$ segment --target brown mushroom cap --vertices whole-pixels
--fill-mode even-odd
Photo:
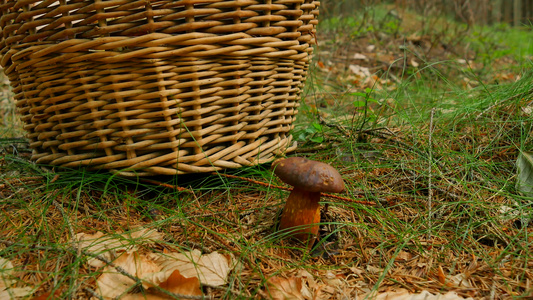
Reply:
[[[289,158],[276,160],[273,164],[274,172],[282,181],[297,188],[303,189],[312,192],[322,192],[339,193],[344,191],[344,183],[342,178],[336,169],[325,163],[314,161],[300,157],[291,157]]]

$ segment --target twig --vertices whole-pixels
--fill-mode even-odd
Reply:
[[[353,199],[336,195],[324,193],[321,193],[321,196],[327,197],[348,202],[356,203],[366,205],[375,205],[375,203],[374,202],[358,200]],[[362,195],[361,197],[363,197]]]
[[[65,249],[60,249],[56,247],[43,246],[35,245],[31,245],[31,248],[36,249],[42,250],[61,251],[72,252],[76,253],[80,252],[84,255],[97,259],[103,262],[107,265],[114,268],[117,272],[124,276],[125,276],[134,281],[136,285],[142,286],[142,280],[139,278],[129,273],[121,267],[116,265],[112,262],[106,258],[100,255],[92,253],[77,247],[69,247]],[[173,298],[174,299],[203,299],[206,297],[202,296],[185,295],[181,294],[173,293],[158,286],[153,286],[153,288],[160,292]],[[22,244],[0,239],[0,243],[4,244],[8,246],[13,246],[28,247],[28,244]]]
[[[76,243],[74,242],[75,240],[75,234],[69,219],[68,218],[62,206],[55,200],[53,200],[53,204],[60,212],[65,220],[66,223],[71,237],[72,243],[75,246],[73,247],[77,247]],[[50,194],[53,195],[54,193]]]
[[[432,167],[433,163],[432,150],[432,137],[434,129],[434,116],[435,108],[432,108],[430,118],[430,123],[428,143],[429,162],[428,173],[428,240],[432,239],[431,238],[432,218],[432,197],[433,193],[432,184]]]
[[[213,175],[218,175],[229,178],[238,179],[252,183],[270,188],[272,188],[290,191],[293,189],[287,187],[281,186],[273,185],[269,183],[266,183],[252,179],[238,176],[221,173],[210,173]]]
[[[24,143],[29,144],[29,142],[26,138],[22,137],[15,137],[11,138],[2,138],[1,137],[0,142],[5,143]]]
[[[100,300],[104,300],[104,298],[93,290],[87,287],[84,287],[83,290],[84,290],[90,294],[94,297],[99,299]]]
[[[51,201],[55,207],[60,211],[67,224],[71,238],[71,245],[68,249],[75,253],[76,257],[80,257],[82,252],[84,255],[93,257],[111,266],[117,270],[121,274],[127,277],[136,282],[136,284],[140,284],[141,280],[135,276],[131,275],[122,268],[118,266],[116,266],[110,261],[104,257],[99,255],[88,252],[82,249],[77,245],[75,235],[71,225],[63,208],[56,200]],[[9,243],[9,241],[0,241],[3,243],[9,245],[17,245],[14,243]],[[50,247],[55,250],[61,250],[59,249]]]
[[[169,184],[160,182],[158,181],[142,178],[141,177],[140,181],[151,184],[157,185],[163,187],[172,189],[189,193],[194,193],[189,189],[185,188],[174,185]]]
[[[80,248],[80,250],[84,255],[93,257],[103,262],[107,265],[112,267],[119,273],[129,278],[135,282],[135,284],[142,287],[142,280],[139,278],[129,273],[121,267],[114,264],[111,261],[100,255],[94,254],[84,250]],[[173,293],[158,286],[153,285],[153,288],[162,293],[171,297],[175,299],[181,299],[179,298],[188,299],[204,299],[204,296],[199,296],[185,295]]]
[[[324,125],[328,127],[335,128],[341,133],[345,135],[346,137],[350,137],[353,135],[352,134],[346,127],[339,124],[333,124],[329,123],[320,115],[318,115],[320,124]],[[377,128],[362,129],[356,131],[360,134],[363,133],[367,133],[375,131],[380,131],[384,130],[389,132],[388,133],[382,132],[380,132],[381,134],[394,136],[394,134],[389,128],[385,127],[379,127]]]
[[[11,241],[0,239],[0,244],[3,244],[9,247],[10,246],[28,247],[29,246],[28,244],[16,243]],[[60,251],[63,249],[58,249],[57,247],[43,246],[35,245],[31,245],[32,248],[39,250],[55,250]]]
[[[294,153],[304,153],[315,152],[321,150],[323,150],[327,148],[327,145],[323,144],[318,144],[318,145],[310,147],[304,148],[298,148],[294,150]]]
[[[317,114],[319,119],[320,124],[322,124],[328,127],[332,127],[337,129],[340,132],[347,137],[351,137],[351,133],[346,129],[342,126],[338,124],[331,124],[326,121],[320,114]]]
[[[272,297],[270,295],[263,291],[258,289],[257,291],[258,295],[262,298],[260,299],[272,299]]]
[[[423,157],[424,157],[428,156],[423,152],[403,142],[398,140],[384,135],[384,134],[380,132],[366,131],[368,132],[364,132],[364,133],[378,137],[383,139],[387,139],[401,146],[414,152]],[[436,163],[440,165],[437,161]]]
[[[221,244],[233,252],[238,253],[242,252],[241,251],[239,248],[232,246],[225,240],[220,237],[216,234],[216,233],[211,236],[213,237],[208,236],[204,237],[211,242],[216,245],[220,245]]]
[[[215,289],[222,290],[226,292],[229,292],[234,295],[237,299],[242,297],[242,294],[239,292],[230,288],[228,289],[227,287],[223,286],[218,286],[207,284],[203,284],[201,285],[211,289]],[[245,298],[250,299],[254,298],[253,297],[252,298],[249,292],[248,292],[246,297]]]
[[[80,257],[81,252],[79,251],[81,250],[76,243],[75,234],[70,221],[63,207],[55,200],[53,200],[53,204],[60,212],[67,225],[69,232],[71,240],[71,244],[74,249],[79,249],[76,253],[76,258]],[[78,288],[78,282],[77,284],[78,278],[78,269],[74,267],[73,273],[74,271],[74,278],[76,287],[74,291],[69,293],[70,295],[75,294]],[[54,197],[56,193],[52,193],[50,194],[53,198]],[[76,262],[80,260],[76,259]]]
[[[247,237],[253,236],[257,234],[267,230],[274,226],[274,222],[273,221],[269,221],[268,224],[260,226],[257,226],[259,227],[241,235],[245,238],[249,238]]]
[[[60,178],[60,174],[56,174],[51,180],[50,183],[54,183],[55,182]]]
[[[214,175],[219,175],[230,178],[238,179],[256,184],[271,188],[279,189],[288,191],[292,191],[292,188],[281,186],[273,185],[269,183],[266,183],[248,178],[232,175],[220,173],[211,173]],[[349,202],[357,203],[365,205],[373,205],[376,203],[372,202],[356,200],[349,198],[336,195],[324,193],[321,193],[321,196],[327,197],[344,201]]]
[[[42,176],[35,176],[31,177],[13,178],[7,178],[3,180],[7,183],[0,184],[0,189],[2,189],[8,186],[15,185],[20,185],[33,181],[39,181],[44,179],[44,177]]]
[[[489,298],[490,300],[494,300],[496,295],[496,282],[494,279],[491,286],[490,295],[489,293]]]

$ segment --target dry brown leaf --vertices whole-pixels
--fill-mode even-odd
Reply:
[[[398,289],[400,290],[389,292],[381,293],[373,296],[363,295],[357,298],[358,299],[386,300],[463,300],[467,299],[469,300],[473,300],[473,298],[464,298],[458,295],[454,292],[449,292],[445,294],[438,294],[434,295],[427,291],[424,291],[420,293],[413,294],[408,291],[404,289]]]
[[[276,276],[270,278],[267,280],[265,294],[269,296],[273,300],[307,300],[312,299],[311,294],[307,287],[304,283],[302,278],[294,276],[287,278]]]
[[[54,291],[56,292],[46,292],[38,296],[31,299],[32,300],[41,300],[56,299],[60,299],[61,293],[59,290]]]
[[[9,288],[0,292],[0,299],[5,300],[9,299],[13,299],[26,298],[32,294],[32,289],[29,287],[23,287],[21,288]]]
[[[188,278],[180,274],[179,270],[174,270],[167,280],[159,285],[162,288],[176,294],[186,295],[193,296],[201,296],[202,292],[200,288],[200,280],[196,277]]]
[[[376,267],[371,265],[367,265],[367,271],[371,274],[382,274],[384,271],[384,269]]]
[[[363,275],[365,271],[363,269],[356,267],[349,267],[350,271],[358,277],[361,277],[362,273]]]
[[[134,280],[117,271],[114,267],[108,266],[103,270],[103,274],[97,279],[97,292],[105,299],[110,299],[124,295],[137,283]],[[140,279],[153,278],[152,274],[160,271],[160,267],[152,260],[143,255],[141,255],[136,252],[125,252],[116,259],[113,263],[116,266],[121,268],[127,273]],[[148,280],[143,282],[143,287],[147,288],[160,282],[152,282]]]
[[[354,75],[360,78],[367,78],[371,76],[370,72],[368,68],[357,65],[349,65],[349,68]]]
[[[156,295],[144,293],[138,293],[136,294],[128,294],[124,296],[119,298],[121,300],[167,300],[171,298],[167,297]]]
[[[300,277],[308,284],[309,288],[314,289],[316,286],[317,288],[317,283],[314,279],[313,275],[306,270],[302,269],[301,269],[296,272],[296,276],[299,277]]]
[[[135,250],[138,245],[145,244],[151,244],[163,238],[162,234],[153,229],[140,227],[118,235],[105,235],[104,233],[100,232],[93,234],[80,233],[76,235],[76,240],[78,243],[78,247],[88,252],[99,255],[108,260],[113,260],[118,256],[116,252],[131,251]],[[88,261],[89,265],[99,268],[105,266],[105,263],[95,258],[90,258]]]
[[[166,281],[163,282],[158,286],[172,293],[180,295],[191,296],[201,296],[203,295],[200,289],[200,283],[197,277],[191,278],[187,278],[183,276],[176,270],[170,275]],[[154,288],[149,288],[146,293],[129,294],[119,299],[124,300],[139,300],[143,299],[150,300],[168,300],[173,298],[161,292]]]
[[[353,59],[358,60],[369,61],[369,58],[365,55],[360,53],[356,53],[353,55]]]
[[[230,255],[224,255],[217,252],[202,255],[199,250],[194,250],[187,253],[177,253],[177,252],[166,254],[154,254],[157,261],[161,266],[162,271],[169,274],[178,269],[182,275],[186,277],[198,277],[201,283],[213,286],[220,286],[227,283],[227,276],[234,266],[234,258]]]
[[[115,267],[107,266],[97,281],[97,292],[105,299],[112,299],[116,298],[124,300],[141,299],[148,299],[152,300],[165,299],[173,299],[154,288],[156,285],[173,293],[191,296],[198,296],[202,295],[198,278],[189,278],[182,276],[178,270],[169,273],[162,271],[160,265],[156,263],[151,255],[144,255],[137,252],[125,252],[116,259],[113,263],[118,269],[119,267],[127,273],[140,279],[146,292],[133,294],[129,293],[137,282],[118,271]]]
[[[439,264],[437,276],[440,283],[444,285],[445,283],[446,285],[446,274],[445,276],[444,271],[440,265]]]
[[[102,232],[98,232],[94,234],[77,233],[76,240],[79,242],[78,247],[92,254],[99,255],[104,258],[108,260],[113,260],[115,257],[115,253],[118,249],[122,250],[125,245],[122,241],[116,239],[106,235]],[[95,258],[89,258],[88,261],[89,265],[99,268],[100,267],[104,267],[105,263]]]
[[[410,253],[402,250],[398,253],[398,254],[395,259],[395,261],[402,262],[408,261],[412,259],[415,256]]]
[[[191,286],[191,282],[199,282],[215,286],[226,284],[228,275],[234,266],[233,255],[223,255],[217,252],[203,255],[197,250],[186,253],[157,254],[153,253],[141,254],[137,252],[137,244],[149,244],[161,239],[163,235],[152,229],[141,228],[140,230],[131,231],[117,236],[107,236],[100,232],[93,234],[79,234],[75,237],[81,248],[112,261],[114,266],[119,267],[127,273],[140,279],[144,288],[148,288],[163,284],[169,285],[169,287],[175,286],[177,282],[183,281],[187,282],[186,287],[194,289],[193,295],[199,291],[199,283]],[[114,267],[105,265],[101,260],[91,259],[88,263],[95,267],[105,267],[102,274],[97,281],[97,292],[105,299],[120,297],[124,299],[136,299],[136,297],[154,297],[158,299],[165,296],[150,294],[127,294],[137,282],[120,272]],[[187,290],[182,294],[193,293]]]
[[[27,297],[32,294],[32,288],[28,287],[11,287],[16,282],[11,278],[15,275],[13,273],[14,268],[13,264],[8,260],[0,257],[0,299],[14,299]]]
[[[8,260],[1,257],[0,258],[0,291],[6,290],[8,288],[13,284],[13,280],[9,279],[13,274],[12,275],[13,271],[14,268],[12,263]]]
[[[447,282],[454,286],[465,288],[472,288],[472,286],[468,280],[466,275],[465,274],[459,273],[459,274],[452,276],[447,276]]]
[[[327,271],[325,275],[322,279],[326,283],[330,286],[335,288],[339,287],[343,285],[343,281],[339,278],[338,278],[336,274],[335,274],[331,271]]]

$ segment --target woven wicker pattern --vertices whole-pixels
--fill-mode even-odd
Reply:
[[[37,163],[68,167],[85,166],[92,169],[106,169],[126,175],[143,176],[161,174],[169,175],[240,167],[271,161],[278,152],[291,151],[295,146],[289,133],[297,111],[299,97],[307,72],[318,12],[318,2],[310,0],[187,0],[181,1],[159,0],[42,0],[2,0],[0,5],[2,36],[0,43],[1,64],[11,83],[19,111],[34,150],[32,157]]]

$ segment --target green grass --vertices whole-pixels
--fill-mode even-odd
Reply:
[[[375,206],[324,198],[322,243],[331,254],[327,256],[321,248],[309,251],[274,228],[288,192],[224,176],[206,175],[163,177],[157,180],[188,189],[182,191],[105,173],[82,170],[56,170],[30,163],[28,147],[20,141],[20,125],[7,127],[1,132],[0,195],[0,256],[14,263],[16,286],[31,286],[38,295],[58,291],[54,298],[88,298],[102,270],[87,265],[88,254],[76,251],[71,244],[72,234],[102,232],[112,235],[140,226],[156,229],[165,237],[154,245],[140,245],[140,251],[160,253],[198,249],[205,253],[217,252],[233,254],[240,263],[223,287],[204,287],[204,293],[219,299],[249,299],[264,296],[268,278],[275,276],[294,277],[300,269],[307,270],[321,286],[323,293],[350,298],[373,291],[383,292],[389,288],[404,288],[414,293],[426,290],[435,294],[453,291],[464,297],[510,299],[531,297],[533,233],[527,219],[533,216],[532,199],[520,195],[515,189],[516,173],[515,161],[519,150],[531,151],[532,117],[528,109],[533,99],[533,76],[531,59],[525,56],[532,43],[518,43],[531,33],[510,28],[485,36],[508,52],[492,53],[483,47],[480,35],[467,36],[460,44],[461,53],[432,52],[405,42],[414,28],[399,28],[397,40],[391,32],[376,40],[380,25],[386,13],[380,9],[354,34],[359,19],[324,20],[319,37],[320,42],[302,101],[294,135],[299,143],[298,155],[330,163],[339,170],[346,182],[346,196],[358,200],[373,201]],[[348,66],[357,63],[352,54],[364,52],[371,60],[364,65],[371,69],[379,84],[365,84],[363,79],[354,78]],[[227,172],[241,177],[281,185],[266,165]],[[390,64],[376,63],[370,55],[376,52],[385,57],[392,54]],[[470,65],[456,61],[471,53],[475,54]],[[466,50],[467,38],[479,45]],[[440,40],[459,40],[458,36],[442,36]],[[376,45],[376,51],[365,51],[367,45]],[[462,283],[452,281],[459,276],[467,278]],[[409,62],[417,58],[418,68]],[[502,45],[501,35],[509,38]],[[430,35],[428,42],[438,39]],[[330,68],[324,71],[320,63]],[[504,79],[500,74],[512,74]]]

